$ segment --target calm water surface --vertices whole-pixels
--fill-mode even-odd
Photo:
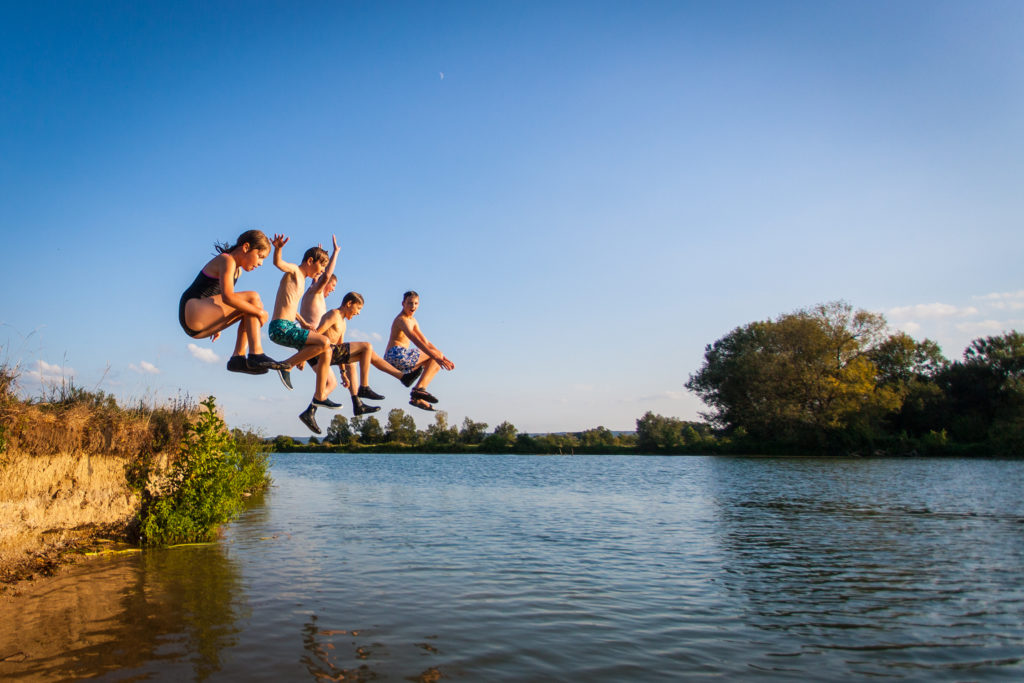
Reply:
[[[0,677],[53,680],[96,675],[106,680],[285,680],[646,681],[713,678],[729,680],[884,679],[913,680],[1021,680],[1024,674],[1024,461],[705,458],[349,455],[277,455],[273,489],[228,528],[219,544],[91,559],[0,604]]]

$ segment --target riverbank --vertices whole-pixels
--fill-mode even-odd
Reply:
[[[146,485],[166,471],[179,446],[194,409],[183,404],[154,408],[121,409],[109,396],[69,388],[46,401],[35,402],[18,399],[6,385],[0,397],[0,541],[0,583],[7,584],[39,575],[49,575],[58,565],[72,560],[76,553],[94,546],[100,539],[125,541],[133,537]]]

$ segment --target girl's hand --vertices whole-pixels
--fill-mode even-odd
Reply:
[[[275,234],[271,242],[274,247],[278,249],[282,248],[290,239],[282,234]]]
[[[222,332],[218,331],[213,334],[210,338],[211,342],[215,341],[220,337],[221,333]]]
[[[337,241],[336,236],[332,234],[332,238],[333,248],[334,251],[337,251],[339,247]]]
[[[259,325],[261,327],[265,326],[268,320],[269,316],[268,312],[264,309],[261,309],[258,315]]]

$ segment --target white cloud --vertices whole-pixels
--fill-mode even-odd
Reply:
[[[161,372],[156,366],[146,361],[140,361],[139,365],[129,364],[129,369],[141,374],[160,374]]]
[[[901,326],[904,332],[911,335],[915,334],[921,330],[922,326],[918,323],[912,321],[908,321]]]
[[[991,319],[981,321],[976,321],[961,323],[956,325],[956,329],[961,332],[969,334],[973,336],[980,335],[997,335],[1010,330],[1022,327],[1023,320],[1010,320],[1002,321]]]
[[[991,293],[984,295],[977,295],[971,298],[981,301],[1002,301],[1010,299],[1024,300],[1024,290],[1018,290],[1020,291],[1012,292]]]
[[[188,349],[192,356],[201,361],[207,363],[215,363],[220,360],[219,356],[211,349],[200,347],[192,343],[188,343]]]
[[[675,390],[667,390],[654,394],[637,397],[634,401],[639,402],[646,402],[658,400],[682,400],[687,396],[686,392]]]
[[[381,343],[385,340],[379,333],[375,332],[368,333],[356,328],[349,328],[346,335],[349,341],[368,341],[377,343]]]
[[[58,381],[73,377],[76,373],[73,368],[48,363],[42,360],[37,360],[35,369],[26,370],[26,375],[34,378],[41,382],[49,382]]]
[[[888,311],[888,317],[904,320],[915,319],[927,319],[944,318],[957,316],[961,317],[974,315],[979,312],[977,308],[971,306],[962,308],[952,305],[935,302],[937,303],[921,304],[893,308]]]

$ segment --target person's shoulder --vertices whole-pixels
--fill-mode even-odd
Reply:
[[[236,263],[234,257],[228,252],[222,252],[215,256],[210,262],[214,267],[226,269],[234,267]]]

